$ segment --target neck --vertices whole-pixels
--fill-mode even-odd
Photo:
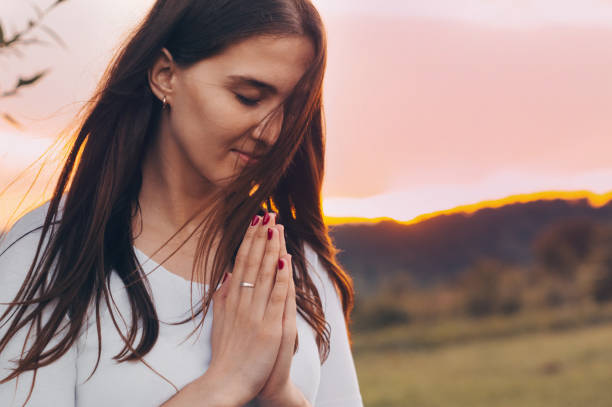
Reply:
[[[154,221],[156,229],[161,228],[176,231],[181,227],[194,215],[199,211],[203,212],[187,225],[181,235],[189,234],[205,214],[202,210],[207,200],[215,190],[215,186],[208,180],[202,177],[197,170],[188,159],[182,148],[170,133],[166,121],[162,118],[159,131],[154,143],[149,150],[143,163],[142,176],[142,185],[139,198],[144,224],[147,219]]]

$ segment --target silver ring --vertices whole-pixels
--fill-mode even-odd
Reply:
[[[240,281],[240,287],[245,287],[254,288],[254,284],[242,281],[241,283]]]

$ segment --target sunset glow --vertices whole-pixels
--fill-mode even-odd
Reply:
[[[329,224],[387,219],[409,224],[440,215],[539,199],[588,199],[594,206],[609,201],[612,188],[611,129],[609,102],[612,98],[612,3],[593,0],[537,0],[529,1],[445,0],[419,1],[315,0],[325,22],[329,44],[325,84],[326,152],[323,206]],[[47,24],[66,42],[67,48],[34,46],[24,49],[24,58],[6,57],[0,88],[10,87],[19,76],[49,68],[49,75],[38,84],[2,101],[0,112],[8,112],[24,125],[20,129],[0,120],[0,191],[41,155],[90,97],[103,72],[121,41],[152,4],[153,0],[67,2],[48,16]],[[36,171],[30,170],[0,198],[0,223],[7,220],[10,210],[20,201]],[[26,2],[0,2],[0,13],[7,28],[21,26],[34,12]],[[20,210],[43,201],[44,179],[40,179]],[[34,0],[41,8],[50,1]],[[40,177],[49,177],[53,164]]]
[[[326,216],[325,219],[326,224],[331,225],[350,223],[375,223],[386,220],[394,221],[405,225],[414,224],[439,216],[457,214],[463,213],[468,215],[485,208],[497,208],[512,204],[525,203],[542,200],[548,201],[560,199],[569,201],[586,199],[592,207],[597,208],[605,205],[612,200],[612,192],[601,194],[594,193],[589,191],[544,191],[538,193],[514,195],[500,199],[484,201],[476,203],[463,205],[448,209],[419,215],[407,221],[403,221],[387,217],[370,218],[350,217],[336,217]]]

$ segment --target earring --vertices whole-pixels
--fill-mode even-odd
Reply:
[[[166,95],[163,96],[162,105],[162,109],[165,109],[167,105]]]

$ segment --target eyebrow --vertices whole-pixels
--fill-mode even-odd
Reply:
[[[251,86],[272,94],[277,94],[279,93],[278,89],[274,86],[268,83],[262,81],[250,76],[242,75],[231,75],[227,77],[235,83],[243,84]]]

